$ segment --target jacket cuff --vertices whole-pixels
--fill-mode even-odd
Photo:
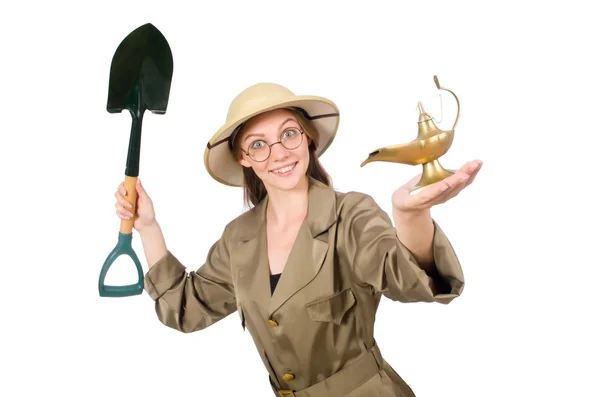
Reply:
[[[438,224],[434,221],[433,255],[437,276],[430,276],[422,269],[418,266],[418,262],[410,250],[399,241],[399,245],[410,262],[414,265],[415,269],[419,269],[417,278],[419,279],[410,290],[412,290],[412,298],[407,301],[431,301],[446,304],[450,303],[453,299],[461,295],[464,287],[464,278],[462,268],[458,258],[449,240]]]
[[[150,297],[155,301],[159,298],[183,277],[185,277],[186,269],[174,255],[169,250],[167,253],[152,266],[146,274],[144,278],[144,288]]]
[[[433,252],[434,260],[439,276],[438,285],[443,286],[434,297],[435,301],[443,303],[448,303],[461,294],[464,287],[464,276],[460,262],[449,240],[439,225],[434,221],[434,227]]]

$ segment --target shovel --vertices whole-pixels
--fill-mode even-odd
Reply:
[[[126,198],[132,206],[131,211],[135,215],[137,198],[136,183],[139,173],[139,165],[142,121],[145,110],[149,110],[155,114],[166,114],[173,70],[173,61],[170,46],[160,31],[151,24],[146,24],[131,32],[121,43],[114,54],[111,65],[107,109],[108,113],[119,113],[126,109],[130,112],[132,120],[125,174],[124,186],[127,192]],[[99,294],[103,297],[124,297],[142,294],[144,286],[144,276],[140,262],[131,244],[132,240],[133,218],[121,221],[117,244],[103,263],[99,278]],[[136,284],[113,286],[104,284],[105,277],[111,265],[121,255],[128,255],[133,261],[137,269],[138,280]]]

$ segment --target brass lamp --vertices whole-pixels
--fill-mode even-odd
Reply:
[[[421,102],[417,102],[419,110],[418,134],[416,139],[407,143],[383,147],[371,152],[366,160],[361,163],[361,167],[368,163],[377,161],[392,162],[410,165],[423,165],[423,171],[420,180],[410,188],[410,195],[415,194],[428,186],[438,182],[455,173],[446,169],[440,164],[438,159],[446,153],[452,145],[455,129],[460,113],[460,101],[454,92],[440,86],[437,76],[434,76],[434,81],[438,89],[450,92],[456,100],[458,109],[455,122],[451,130],[443,131],[436,126],[430,115],[426,113]]]

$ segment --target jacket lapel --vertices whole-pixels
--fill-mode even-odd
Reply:
[[[267,252],[265,218],[266,202],[263,200],[259,205],[243,214],[236,228],[236,238],[240,244],[233,250],[232,257],[232,261],[236,268],[239,275],[238,295],[240,300],[251,300],[256,302],[259,307],[265,312],[271,298],[270,287],[270,275]]]
[[[308,195],[308,210],[307,215],[300,228],[284,269],[268,307],[268,315],[272,314],[297,292],[311,281],[318,273],[324,261],[329,248],[326,232],[335,221],[335,192],[330,188],[314,179],[310,179]]]
[[[309,185],[309,196],[307,216],[301,226],[282,274],[272,297],[270,293],[270,275],[268,259],[266,232],[266,210],[268,203],[268,197],[251,210],[243,214],[238,229],[240,243],[235,250],[233,259],[239,268],[241,293],[248,294],[246,298],[256,301],[260,308],[267,311],[269,317],[291,297],[311,281],[318,273],[326,257],[329,248],[327,231],[336,221],[336,204],[335,190],[311,178]]]
[[[269,316],[274,312],[292,296],[299,290],[311,281],[317,274],[325,258],[328,248],[328,244],[312,237],[310,230],[305,221],[299,230],[297,237],[279,281],[270,302],[268,309]]]

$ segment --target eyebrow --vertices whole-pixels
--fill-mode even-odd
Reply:
[[[284,125],[290,121],[298,122],[297,121],[297,120],[291,117],[289,117],[281,123],[279,129],[281,129]],[[255,136],[264,137],[264,134],[248,134],[244,140],[244,144],[246,142],[248,138]]]

